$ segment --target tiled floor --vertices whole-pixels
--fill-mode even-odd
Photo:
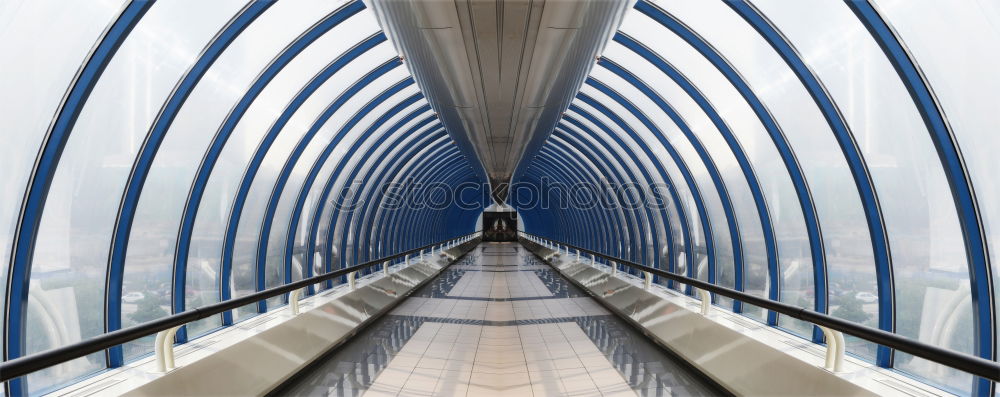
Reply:
[[[320,365],[299,377],[295,382],[276,394],[310,395],[369,396],[609,396],[711,395],[717,393],[671,361],[659,350],[518,245],[493,243],[480,246]]]

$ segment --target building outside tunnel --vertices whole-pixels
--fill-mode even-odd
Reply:
[[[0,9],[0,210],[3,395],[319,395],[843,395],[998,396],[1000,201],[1000,134],[1000,2],[993,0],[452,0],[87,0],[2,0]]]

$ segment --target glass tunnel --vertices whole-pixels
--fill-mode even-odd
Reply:
[[[491,76],[490,62],[506,67],[505,46],[450,42],[448,19],[477,22],[464,38],[496,27],[475,17],[484,3],[507,18],[519,8],[489,1],[317,0],[116,0],[64,1],[0,0],[0,162],[0,218],[3,361],[10,362],[365,263],[381,261],[357,275],[372,278],[411,261],[400,253],[466,237],[484,228],[483,210],[515,209],[523,237],[580,259],[579,247],[605,255],[591,261],[690,301],[705,299],[692,285],[625,266],[635,263],[900,336],[996,364],[999,318],[1000,185],[996,155],[1000,148],[1000,2],[993,0],[840,0],[580,1],[568,29],[539,28],[537,50],[556,48],[540,71]],[[848,333],[844,344],[849,359],[948,394],[1000,397],[993,380]],[[153,356],[156,337],[151,333],[4,381],[3,395],[24,396],[56,392]],[[175,331],[179,348],[329,291],[355,287],[353,273],[310,285],[299,295],[282,294],[190,321]],[[804,345],[820,348],[829,342],[824,330],[810,322],[713,293],[711,307],[787,335]],[[495,111],[470,111],[509,87],[523,106],[504,125],[524,132],[500,136]],[[536,1],[524,9],[557,19],[555,0]],[[479,54],[479,67],[464,75],[469,60],[452,54]],[[456,3],[456,15],[433,14],[434,6]],[[597,17],[610,22],[591,30]]]

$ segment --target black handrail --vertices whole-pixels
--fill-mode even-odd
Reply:
[[[127,328],[103,334],[94,338],[0,363],[0,381],[5,381],[97,352],[146,336],[257,302],[269,298],[284,294],[311,285],[335,278],[405,256],[414,254],[441,244],[478,234],[477,232],[448,239],[350,267],[341,269],[249,295],[197,308]]]
[[[589,255],[603,258],[616,263],[699,288],[723,296],[841,332],[904,352],[978,376],[1000,382],[1000,363],[921,342],[879,329],[869,327],[818,312],[749,294],[669,272],[573,245],[524,232],[519,234],[536,237]]]

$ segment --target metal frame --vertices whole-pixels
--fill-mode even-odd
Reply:
[[[778,254],[777,243],[769,209],[758,178],[754,169],[742,146],[728,125],[712,104],[690,80],[672,65],[657,54],[629,36],[619,32],[614,36],[613,40],[634,52],[661,71],[670,78],[696,103],[715,126],[730,148],[746,179],[751,192],[761,225],[770,279],[776,279],[778,274]],[[740,268],[737,272],[736,289],[742,292],[745,284],[745,269]],[[734,312],[742,313],[742,302],[734,300]],[[605,65],[610,64],[610,60],[604,59]]]
[[[936,149],[950,185],[966,246],[970,278],[970,291],[975,309],[973,313],[975,326],[974,343],[976,354],[987,359],[998,359],[995,343],[998,331],[993,327],[997,304],[994,300],[990,258],[986,241],[982,218],[971,180],[954,134],[942,108],[934,94],[929,83],[897,34],[882,16],[876,7],[867,0],[844,1],[869,32],[893,66],[914,102],[915,106],[921,115]],[[973,395],[992,396],[996,385],[982,379],[974,380]],[[888,282],[892,287],[891,272],[888,278],[879,274],[879,283]],[[879,366],[891,366],[890,356],[887,362],[879,361]]]
[[[35,243],[49,189],[63,151],[77,120],[93,89],[117,51],[154,2],[133,1],[127,4],[104,32],[71,83],[60,104],[56,116],[47,130],[45,138],[32,169],[18,218],[11,251],[4,312],[3,360],[17,359],[25,354],[29,283]],[[6,383],[7,394],[14,396],[27,395],[26,379],[14,379]]]
[[[268,66],[262,71],[223,121],[208,147],[196,173],[181,218],[176,245],[174,269],[175,279],[177,274],[186,274],[190,245],[196,219],[207,185],[224,147],[237,126],[256,99],[276,76],[294,59],[320,37],[365,8],[361,1],[351,1],[328,15],[304,32],[269,62]],[[220,302],[231,298],[230,282],[231,278],[232,251],[222,253],[219,282]],[[223,314],[223,325],[229,325],[233,323],[230,311]],[[346,55],[334,60],[331,65],[337,64],[340,59],[345,59],[338,69],[350,62]],[[386,37],[380,33],[375,36],[385,41]]]
[[[761,122],[771,138],[788,172],[798,197],[810,243],[810,254],[814,264],[814,269],[818,267],[826,268],[822,234],[816,210],[808,184],[796,157],[779,125],[770,112],[735,68],[714,48],[696,33],[674,17],[646,0],[639,0],[634,8],[677,35],[695,49],[723,75],[741,95]],[[780,301],[780,265],[771,270],[772,276],[769,293],[770,300]],[[776,312],[768,312],[768,325],[777,325],[778,321]],[[816,328],[813,336],[822,335]]]
[[[130,241],[131,229],[145,182],[152,167],[158,150],[177,115],[194,89],[209,69],[235,39],[274,3],[274,0],[251,1],[228,22],[226,26],[214,37],[200,55],[197,60],[177,83],[159,111],[144,141],[137,154],[123,192],[112,238],[107,268],[106,309],[106,330],[116,330],[121,328],[121,305],[124,271],[128,246]],[[123,351],[119,345],[109,351],[109,366],[116,367],[124,363]],[[186,279],[182,274],[180,281]]]

